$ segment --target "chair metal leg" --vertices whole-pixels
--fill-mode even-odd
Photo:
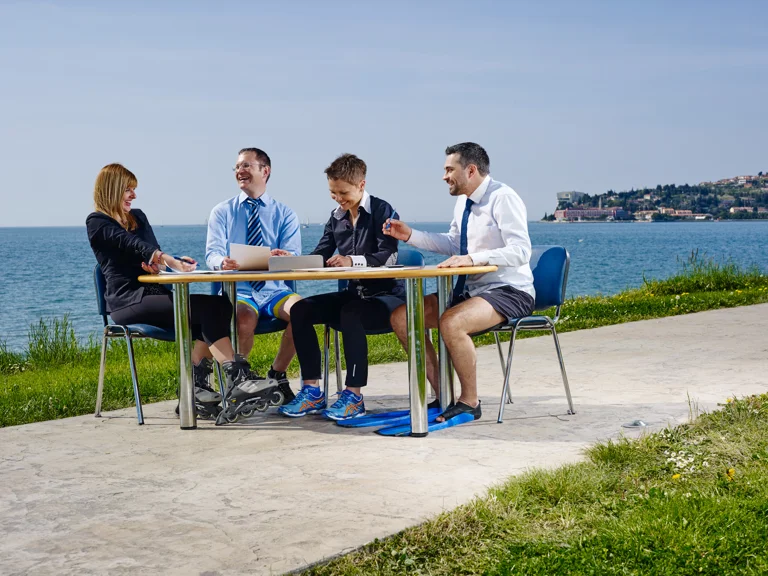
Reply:
[[[329,382],[330,368],[329,364],[330,356],[330,327],[326,325],[324,333],[324,350],[323,373],[323,382],[325,399],[328,397],[329,389]]]
[[[553,325],[551,329],[557,353],[564,385],[569,408],[568,414],[575,414],[570,390],[565,368],[560,346],[558,337],[556,332],[556,328]]]
[[[340,341],[341,335],[339,331],[335,331],[334,338],[335,365],[336,372],[337,392],[341,393],[343,389],[342,378],[341,354],[340,347]]]
[[[506,404],[505,400],[510,397],[509,383],[515,340],[516,340],[517,328],[514,328],[511,335],[506,365],[504,373],[504,383],[502,393],[500,400],[500,407],[497,422],[502,424],[504,409]]]
[[[506,372],[506,365],[501,344],[500,338],[498,332],[493,332],[496,343],[500,361],[502,372],[503,377]],[[510,404],[514,404],[511,394],[511,390],[508,390],[508,393],[506,402]]]
[[[97,394],[95,412],[95,417],[101,417],[101,410],[103,394],[103,390],[105,375],[106,354],[107,348],[107,330],[105,329],[103,334],[100,361],[99,380],[98,378]]]
[[[132,341],[129,333],[126,333],[125,337],[126,341],[130,368],[137,411],[138,424],[143,426],[144,422],[141,400],[138,383],[138,379],[133,350]]]

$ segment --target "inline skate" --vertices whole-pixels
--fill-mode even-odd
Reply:
[[[213,369],[213,364],[211,360],[204,358],[198,364],[193,366],[193,378],[195,394],[195,408],[197,416],[206,419],[215,419],[222,410],[221,403],[221,395],[211,387],[209,379]],[[175,410],[177,416],[179,413],[179,403]]]
[[[225,408],[217,415],[216,422],[217,426],[238,421],[241,416],[246,418],[251,416],[255,411],[264,412],[271,406],[278,406],[283,403],[284,395],[280,390],[278,381],[272,378],[263,378],[251,370],[247,360],[237,353],[233,361],[223,363],[222,368],[226,374],[227,384],[227,391],[225,397]]]

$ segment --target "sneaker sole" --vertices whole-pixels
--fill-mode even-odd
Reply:
[[[340,417],[329,414],[323,414],[324,417],[330,420],[337,421],[343,421],[350,420],[361,417],[366,415],[365,410],[359,413],[351,416]]]
[[[325,409],[316,409],[298,413],[293,413],[278,411],[279,414],[285,416],[293,418],[297,418],[312,414],[316,414],[320,413]]]

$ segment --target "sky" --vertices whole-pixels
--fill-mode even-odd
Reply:
[[[323,170],[339,153],[355,153],[368,163],[367,191],[392,203],[406,221],[450,221],[453,202],[441,178],[445,146],[471,140],[487,148],[493,177],[515,188],[526,204],[530,221],[554,210],[557,191],[578,190],[592,194],[662,184],[685,184],[768,170],[768,2],[729,0],[519,1],[337,0],[92,2],[0,1],[0,226],[81,226],[92,207],[93,182],[102,165],[120,161],[138,176],[137,202],[153,224],[204,224],[213,205],[239,192],[231,169],[241,147],[264,148],[273,160],[268,193],[293,208],[302,221],[324,222],[333,208]]]

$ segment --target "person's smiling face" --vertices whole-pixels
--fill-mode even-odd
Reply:
[[[131,208],[132,201],[136,198],[135,187],[128,187],[125,191],[123,195],[121,206],[122,209],[126,214],[130,212]]]
[[[365,180],[361,180],[359,184],[355,185],[340,179],[329,179],[328,181],[331,198],[338,203],[343,210],[348,211],[358,206],[362,199],[365,187]]]

